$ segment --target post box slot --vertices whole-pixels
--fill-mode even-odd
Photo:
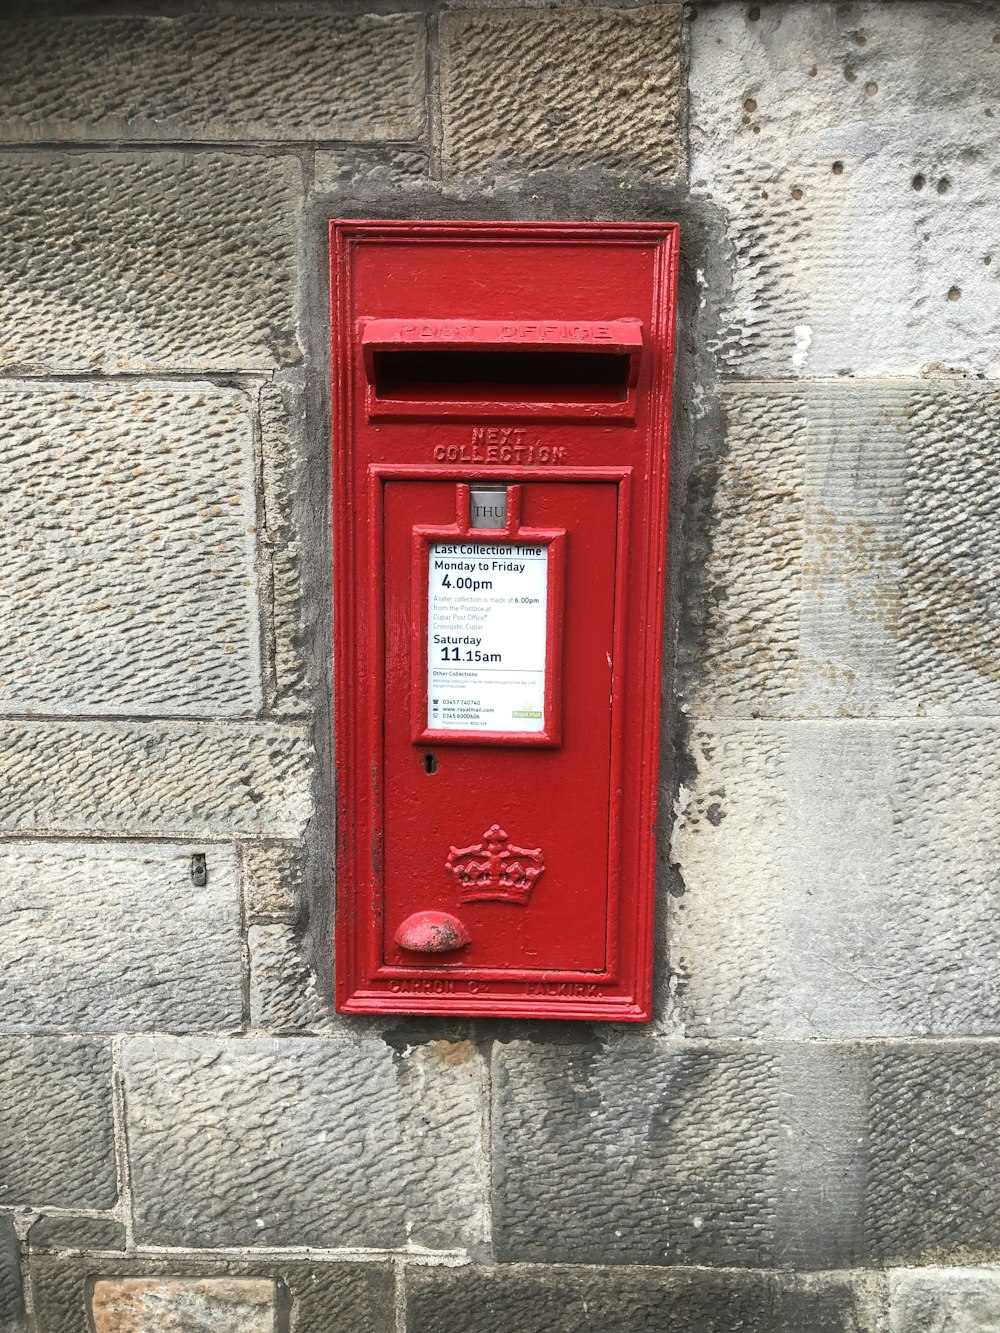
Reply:
[[[627,354],[581,350],[458,350],[446,348],[433,350],[377,351],[373,358],[376,397],[380,399],[402,399],[439,402],[464,402],[475,400],[530,402],[624,402],[628,394],[631,360]]]

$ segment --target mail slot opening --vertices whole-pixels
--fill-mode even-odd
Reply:
[[[533,350],[468,350],[436,348],[431,349],[375,351],[373,361],[375,395],[380,399],[432,402],[468,402],[478,400],[513,402],[612,403],[627,400],[632,358],[626,354],[573,349]]]

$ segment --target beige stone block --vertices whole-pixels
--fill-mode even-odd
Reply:
[[[91,1302],[95,1333],[190,1333],[194,1330],[216,1333],[276,1333],[275,1282],[264,1279],[235,1278],[171,1279],[157,1277],[98,1279],[94,1285]]]

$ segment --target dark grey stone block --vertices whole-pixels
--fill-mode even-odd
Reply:
[[[870,1124],[865,1228],[870,1261],[889,1264],[995,1262],[1000,1246],[1000,1173],[997,1169],[997,1144],[1000,1139],[1000,1044],[930,1043],[877,1048],[872,1058]]]
[[[777,1221],[778,1105],[781,1070],[768,1048],[676,1048],[645,1041],[602,1049],[575,1047],[548,1048],[521,1042],[500,1048],[495,1059],[494,1149],[496,1193],[494,1216],[496,1252],[503,1260],[739,1265],[768,1264],[773,1256]]]
[[[5,295],[5,337],[0,349],[0,370],[96,372],[271,369],[300,359],[295,309],[297,216],[301,197],[301,167],[296,158],[164,151],[145,153],[5,153],[0,156],[0,193],[8,223],[0,231],[0,277]]]
[[[125,1046],[126,1097],[136,1234],[140,1243],[179,1246],[398,1246],[410,1243],[436,1248],[467,1247],[483,1239],[484,1188],[481,1165],[480,1059],[469,1042],[434,1041],[398,1054],[380,1039],[351,1037],[324,1039],[132,1039]]]
[[[334,1329],[349,1333],[393,1333],[395,1326],[394,1300],[395,1284],[391,1266],[382,1262],[311,1264],[275,1260],[265,1262],[207,1261],[195,1255],[153,1259],[65,1258],[35,1254],[30,1261],[30,1273],[38,1333],[92,1333],[88,1294],[96,1281],[120,1278],[247,1278],[270,1279],[276,1283],[278,1327],[291,1333],[331,1333]]]
[[[112,1250],[125,1249],[125,1232],[123,1224],[111,1217],[49,1216],[44,1215],[31,1225],[28,1235],[28,1242],[32,1250],[57,1249],[79,1249]]]
[[[111,1052],[109,1042],[86,1038],[0,1037],[0,1205],[9,1206],[103,1209],[113,1207],[118,1197],[113,1137]]]
[[[21,1276],[20,1247],[12,1217],[0,1216],[0,1333],[16,1333],[23,1328],[25,1311]]]
[[[364,140],[413,137],[422,129],[424,72],[423,25],[417,16],[281,12],[268,5],[230,3],[188,14],[49,17],[5,21],[4,43],[0,53],[0,125],[6,142],[52,140],[283,141],[337,139]]]
[[[755,1271],[664,1270],[519,1265],[496,1268],[408,1268],[406,1276],[407,1330],[416,1333],[578,1333],[771,1333],[875,1333],[876,1302],[870,1281],[848,1274],[817,1274],[801,1279]]]

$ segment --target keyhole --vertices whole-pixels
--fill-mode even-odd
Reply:
[[[437,769],[437,761],[436,757],[433,753],[429,752],[423,756],[423,764],[425,772],[429,775],[433,775]]]

